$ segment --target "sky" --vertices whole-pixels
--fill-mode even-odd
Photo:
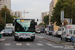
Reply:
[[[52,1],[50,0],[11,0],[11,7],[12,11],[19,11],[24,12],[25,9],[26,12],[30,12],[29,13],[25,13],[25,18],[28,19],[33,19],[37,20],[37,19],[41,20],[41,14],[42,12],[46,12],[49,11],[49,3]],[[24,17],[24,13],[23,16],[21,17]],[[41,22],[40,20],[39,22]]]

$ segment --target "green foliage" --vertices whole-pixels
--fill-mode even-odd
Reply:
[[[1,15],[4,21],[5,21],[5,12],[6,14],[6,23],[11,23],[13,20],[13,18],[11,14],[10,15],[10,11],[11,10],[7,9],[7,7],[3,7],[1,10]]]
[[[44,25],[46,24],[40,23],[39,26]]]
[[[1,29],[4,25],[4,24],[3,20],[1,16],[1,11],[0,13],[0,27]]]
[[[11,16],[14,18],[19,18],[16,16]]]
[[[44,16],[43,20],[46,25],[50,24],[49,23],[49,15],[45,15],[47,16]]]
[[[13,22],[13,18],[11,14],[10,15],[10,10],[6,8],[8,7],[4,6],[0,11],[0,28],[4,28],[5,24],[5,12],[6,14],[6,23],[12,23]]]
[[[75,14],[74,16],[75,12],[75,0],[58,0],[58,1],[55,7],[54,8],[53,13],[51,17],[51,20],[50,21],[54,23],[55,21],[57,25],[60,25],[61,21],[60,20],[60,16],[62,15],[60,15],[62,10],[64,10],[64,18],[70,18],[70,8],[71,10],[71,16],[73,20],[73,24],[75,24],[75,19],[74,21],[75,17]]]

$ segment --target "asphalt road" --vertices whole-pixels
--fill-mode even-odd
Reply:
[[[29,40],[24,40],[14,41],[14,37],[11,37],[7,36],[2,38],[5,39],[3,42],[0,42],[0,50],[74,50],[74,48],[66,47],[68,46],[64,47],[63,45],[57,44],[54,43],[46,40],[39,37],[40,35],[42,38],[43,34],[36,34],[36,38],[33,42]]]

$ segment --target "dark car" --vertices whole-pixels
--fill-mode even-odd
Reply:
[[[45,33],[45,29],[41,29],[41,33]]]
[[[3,36],[10,35],[12,36],[13,34],[12,29],[4,29],[3,34],[2,32]]]

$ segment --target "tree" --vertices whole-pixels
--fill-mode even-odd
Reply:
[[[15,16],[11,16],[14,18],[18,18],[18,17],[14,15]]]
[[[1,16],[1,11],[0,14],[0,28],[3,28],[4,24],[4,22]]]
[[[43,25],[47,25],[44,23],[40,23],[39,26]]]
[[[1,15],[4,21],[5,21],[5,12],[6,14],[6,23],[11,23],[13,20],[13,18],[11,14],[10,15],[10,11],[5,5],[1,10]]]
[[[75,19],[74,21],[75,17],[75,14],[74,16],[75,12],[75,0],[58,0],[58,1],[55,7],[54,8],[51,18],[51,20],[50,21],[54,23],[55,21],[57,25],[60,25],[61,22],[60,17],[61,11],[64,10],[64,18],[70,18],[70,12],[71,10],[71,16],[73,20],[73,24],[75,24]],[[70,9],[70,8],[71,8],[72,9]]]
[[[46,25],[50,24],[49,23],[49,15],[45,15],[47,16],[44,16],[43,20]]]

